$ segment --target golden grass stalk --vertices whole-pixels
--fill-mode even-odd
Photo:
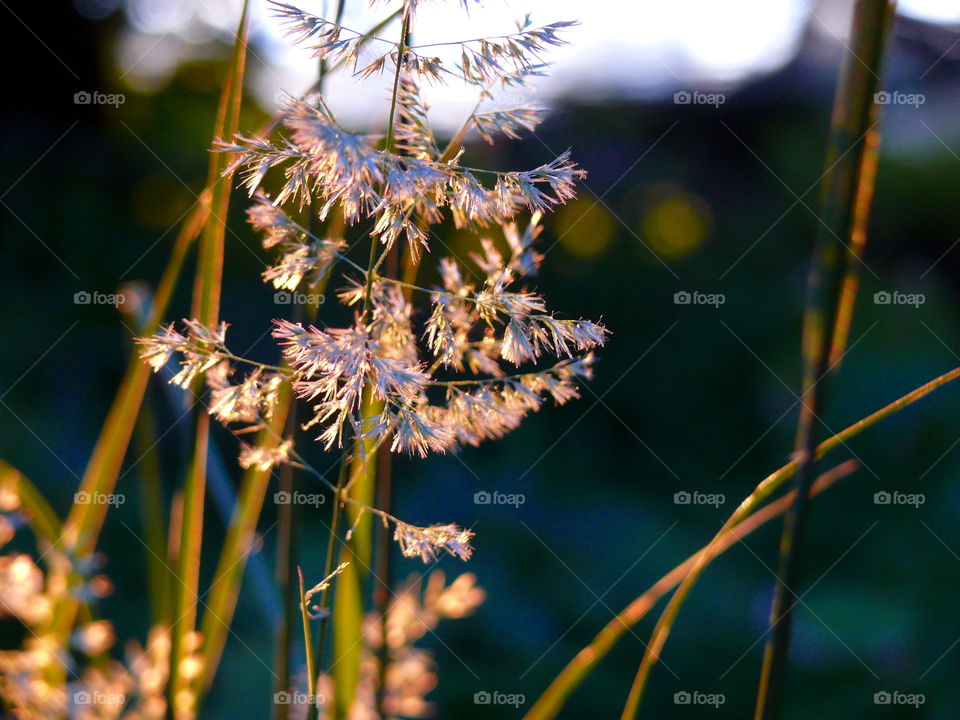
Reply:
[[[559,713],[569,696],[624,635],[650,611],[660,599],[680,584],[696,565],[702,561],[704,567],[717,557],[768,521],[783,514],[795,498],[795,490],[754,512],[737,525],[721,531],[716,539],[670,571],[611,620],[566,666],[524,716],[524,720],[551,720]],[[857,462],[850,460],[821,475],[811,489],[811,497],[827,489],[836,481],[852,473],[857,468]]]
[[[649,672],[658,660],[676,617],[685,599],[705,568],[706,564],[698,561],[690,571],[662,613],[655,627],[634,683],[638,693],[636,702],[638,707]],[[815,458],[820,459],[827,453],[870,427],[960,376],[960,366],[938,377],[850,426],[820,444],[816,449]],[[795,475],[799,466],[799,460],[793,460],[765,478],[742,503],[726,522],[721,532],[738,524],[786,481]]]
[[[786,514],[780,545],[780,565],[770,613],[771,632],[766,639],[755,713],[756,720],[774,720],[779,717],[791,634],[795,589],[799,582],[801,561],[809,513],[808,492],[815,476],[815,447],[824,430],[822,420],[830,377],[836,368],[830,358],[842,355],[839,345],[832,349],[833,340],[845,344],[857,286],[856,268],[866,240],[864,228],[869,214],[875,158],[871,159],[867,140],[878,113],[875,99],[887,33],[893,17],[892,0],[857,0],[851,28],[851,52],[845,55],[835,96],[824,182],[821,191],[819,224],[809,282],[803,329],[804,380],[795,447],[801,461],[797,473],[797,501]]]
[[[183,492],[180,542],[178,548],[171,634],[170,671],[168,709],[177,715],[195,710],[195,696],[190,690],[190,681],[180,671],[187,652],[187,636],[195,630],[199,592],[199,576],[202,540],[210,424],[210,415],[202,410],[197,412],[194,448]],[[231,158],[225,153],[211,153],[207,184],[212,187],[210,198],[210,212],[201,237],[193,298],[193,316],[206,326],[213,326],[218,322],[222,277],[224,244],[232,178],[223,176]],[[231,59],[221,96],[213,138],[231,137],[238,131],[245,65],[248,16],[248,3],[244,1]]]

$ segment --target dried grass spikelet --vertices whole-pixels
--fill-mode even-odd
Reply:
[[[14,616],[28,628],[21,647],[0,651],[0,702],[17,717],[26,720],[148,720],[163,720],[165,713],[170,641],[168,627],[151,628],[146,649],[133,640],[126,645],[125,664],[111,658],[107,653],[117,640],[113,624],[103,619],[82,623],[70,635],[70,645],[78,652],[70,653],[49,631],[53,597],[67,590],[54,588],[53,578],[64,574],[56,570],[47,574],[28,554],[0,555],[0,615]],[[93,587],[97,579],[104,576],[97,575],[73,590],[90,599],[102,591],[105,579],[99,580],[100,588]],[[73,564],[73,569],[83,575],[90,575],[98,569],[100,560],[95,557]],[[188,638],[189,656],[196,666],[199,662],[199,633]],[[59,684],[51,684],[51,668],[65,672],[69,680]],[[44,559],[52,565],[71,561],[64,556],[49,552]]]
[[[266,428],[280,390],[287,382],[295,395],[310,406],[303,428],[316,428],[317,439],[327,449],[354,443],[423,457],[501,437],[546,403],[562,404],[579,396],[579,384],[591,376],[595,351],[609,334],[600,322],[565,316],[550,309],[547,300],[529,285],[544,257],[536,248],[543,216],[576,195],[576,185],[586,174],[572,161],[569,149],[529,170],[495,170],[466,164],[461,145],[470,132],[491,143],[498,136],[514,139],[534,130],[544,116],[543,108],[486,106],[503,88],[523,86],[531,78],[544,74],[543,51],[563,43],[561,33],[575,23],[560,22],[534,27],[526,20],[514,31],[495,38],[455,41],[441,45],[455,52],[366,36],[285,3],[272,3],[292,37],[328,63],[345,62],[361,79],[392,66],[395,88],[385,133],[344,127],[321,95],[285,98],[278,135],[219,138],[214,149],[232,154],[227,174],[236,173],[241,185],[255,198],[247,216],[271,256],[262,280],[281,291],[316,287],[337,273],[339,303],[353,311],[352,319],[333,327],[275,319],[272,334],[282,355],[283,366],[260,363],[235,354],[226,345],[226,325],[208,327],[186,320],[182,331],[166,325],[150,338],[141,338],[141,356],[157,372],[177,360],[172,382],[186,388],[205,375],[209,390],[209,411],[223,423],[241,423],[244,430]],[[478,235],[469,264],[451,256],[438,259],[439,284],[424,286],[394,276],[388,253],[405,253],[412,267],[429,251],[432,227],[452,220],[453,226]],[[472,552],[471,532],[452,524],[418,527],[366,507],[389,523],[404,555],[429,561],[445,553],[466,560]],[[477,91],[478,105],[448,146],[437,141],[423,96],[423,83],[458,79]],[[267,470],[284,461],[307,467],[290,438],[262,438],[257,446],[240,445],[242,467]],[[344,235],[361,234],[358,230],[311,230],[318,225],[300,219],[307,206],[322,222],[335,210],[348,226],[362,228],[370,246],[368,265],[357,264]],[[405,38],[414,24],[418,2],[406,0],[403,19]],[[360,66],[360,48],[380,48]]]
[[[424,587],[422,578],[411,578],[398,588],[391,599],[386,611],[387,651],[382,651],[384,634],[380,616],[376,613],[367,614],[363,627],[363,646],[356,700],[348,715],[352,720],[380,720],[376,707],[377,691],[381,676],[380,658],[386,657],[387,665],[382,674],[384,680],[383,699],[386,716],[420,718],[433,716],[436,708],[425,698],[438,684],[437,667],[431,652],[414,644],[426,634],[435,632],[441,620],[462,618],[471,614],[484,600],[484,591],[477,586],[475,576],[470,573],[462,574],[447,586],[443,572],[437,571],[430,574]],[[322,698],[318,714],[322,720],[326,720],[336,691],[330,675],[321,675],[318,682],[318,693]],[[291,719],[298,720],[305,717],[306,705],[291,706]]]
[[[403,555],[407,557],[420,557],[425,563],[436,559],[442,550],[462,560],[469,559],[473,551],[470,541],[474,533],[452,524],[418,527],[397,521],[393,538],[399,543]]]

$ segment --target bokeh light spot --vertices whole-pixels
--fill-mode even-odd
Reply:
[[[642,206],[643,210],[641,221],[642,239],[656,252],[666,259],[678,259],[693,253],[704,243],[711,226],[711,213],[708,205],[704,200],[673,185],[661,185],[650,189]]]
[[[582,258],[593,258],[602,254],[611,242],[615,228],[615,218],[598,202],[591,198],[577,198],[561,208],[556,217],[555,230],[559,241],[569,253]]]

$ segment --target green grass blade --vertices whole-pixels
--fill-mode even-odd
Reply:
[[[341,552],[340,563],[349,563],[337,579],[334,591],[333,636],[334,659],[331,664],[335,688],[332,718],[336,720],[346,720],[356,696],[363,642],[363,622],[365,607],[365,581],[371,564],[372,544],[372,519],[370,513],[364,513],[354,504],[348,504],[344,509],[346,524],[354,530]],[[354,500],[369,507],[374,503],[376,475],[376,440],[365,439],[355,443],[348,476],[348,495]],[[375,399],[368,385],[364,392],[361,413],[363,418],[376,417],[382,410],[382,403]]]
[[[798,585],[809,511],[808,492],[815,476],[815,449],[824,429],[818,415],[823,413],[833,367],[830,363],[833,339],[845,340],[843,292],[858,257],[848,245],[855,233],[858,219],[864,222],[870,208],[856,200],[872,197],[872,188],[864,193],[864,168],[870,169],[867,139],[877,115],[875,97],[887,34],[893,18],[892,0],[857,0],[852,23],[850,52],[845,55],[837,88],[820,202],[819,223],[804,315],[803,342],[804,375],[801,408],[795,446],[801,462],[797,472],[797,500],[786,515],[781,536],[779,571],[770,613],[770,628],[764,651],[755,714],[756,720],[775,720],[779,718],[791,634],[795,591]],[[845,298],[851,314],[853,296]]]
[[[226,641],[229,629],[235,610],[248,557],[254,543],[257,525],[270,481],[271,471],[251,468],[244,473],[235,508],[207,599],[201,623],[201,632],[204,640],[203,653],[204,674],[202,680],[202,689],[207,689],[213,682]],[[291,399],[289,385],[285,385],[268,428],[261,430],[258,437],[258,443],[270,443],[283,431]]]
[[[176,565],[177,580],[174,595],[171,635],[169,706],[175,714],[182,712],[188,715],[196,710],[197,696],[189,680],[180,674],[179,670],[186,655],[186,637],[195,630],[199,589],[199,581],[210,425],[210,416],[201,409],[196,415],[194,448],[183,492],[181,532]],[[210,327],[218,323],[227,215],[233,178],[222,176],[231,159],[226,153],[211,153],[208,180],[212,188],[210,196],[210,213],[201,235],[193,299],[193,317]],[[238,130],[245,64],[248,20],[248,2],[244,1],[231,60],[221,96],[213,138],[232,137]]]
[[[123,378],[79,487],[81,492],[108,494],[113,492],[131,437],[151,371],[133,352]],[[182,271],[185,259],[190,247],[197,238],[209,213],[209,204],[204,195],[188,217],[177,236],[170,259],[154,294],[150,312],[141,332],[148,335],[156,330],[168,306]],[[106,504],[74,504],[64,525],[64,543],[79,555],[86,555],[93,551],[107,510]]]
[[[680,584],[701,558],[705,558],[704,567],[759,527],[785,512],[795,497],[795,490],[752,513],[736,526],[721,532],[717,538],[672,570],[618,614],[597,634],[592,642],[581,650],[558,675],[526,714],[523,720],[553,720],[561,710],[571,693],[579,687],[587,676],[631,628],[644,618],[659,600]],[[815,496],[855,469],[857,461],[848,461],[820,477],[811,490],[811,495]]]
[[[698,562],[691,569],[661,614],[653,631],[635,680],[634,685],[640,694],[637,700],[638,705],[652,668],[658,660],[683,602],[703,572],[705,565]],[[960,377],[960,367],[957,367],[905,395],[826,440],[817,447],[815,458],[820,459],[829,452],[883,420],[945,385]],[[711,542],[716,542],[720,534],[739,524],[797,472],[800,463],[796,459],[783,466],[763,480],[750,495],[737,508]]]
[[[12,466],[0,459],[0,488],[12,490],[19,499],[20,505],[30,527],[38,538],[56,547],[60,544],[62,525],[60,520],[39,489],[25,476]]]
[[[139,477],[139,499],[140,521],[145,545],[144,559],[147,570],[147,584],[153,625],[170,623],[169,592],[169,572],[162,560],[166,551],[166,514],[164,510],[162,475],[158,453],[155,415],[149,402],[145,402],[137,419],[134,442],[138,456],[137,470]]]
[[[316,704],[317,675],[311,634],[310,621],[305,593],[303,574],[302,569],[298,566],[297,570],[299,582],[299,599],[303,630],[306,661],[306,669],[308,680],[308,693],[312,705]]]
[[[150,369],[132,352],[123,377],[79,486],[79,492],[109,494],[114,491],[150,376]],[[148,318],[142,329],[145,334],[154,332],[167,308],[182,271],[187,253],[198,236],[208,213],[208,204],[201,202],[192,211],[178,233],[171,256],[158,284]],[[61,533],[62,546],[77,557],[87,557],[95,548],[107,509],[107,504],[74,503],[69,512]],[[64,646],[75,621],[78,604],[72,590],[83,579],[70,572],[66,577],[57,577],[53,585],[64,589],[55,597],[49,632],[59,646]],[[63,681],[63,666],[54,662],[49,668],[50,682],[55,684]],[[66,565],[53,571],[55,575],[69,569]]]
[[[867,240],[867,232],[875,185],[879,156],[880,134],[875,125],[879,113],[878,106],[874,105],[871,121],[872,128],[866,136],[849,246],[850,259],[848,263],[840,292],[839,303],[830,350],[829,367],[837,369],[841,363],[846,351],[858,291],[861,260]]]
[[[178,672],[186,655],[186,636],[195,628],[199,590],[200,553],[202,544],[203,516],[209,441],[210,416],[202,411],[196,419],[193,451],[182,496],[182,514],[180,540],[177,547],[176,582],[173,595],[174,600],[172,611],[169,702],[176,716],[190,717],[195,710],[195,697],[189,692],[188,681]]]

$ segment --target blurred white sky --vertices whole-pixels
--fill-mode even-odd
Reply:
[[[679,88],[700,89],[734,84],[755,75],[773,72],[794,57],[806,26],[838,43],[846,31],[852,0],[540,0],[471,0],[469,16],[457,0],[422,0],[413,38],[416,44],[499,35],[515,31],[515,21],[529,13],[535,26],[558,20],[578,19],[582,24],[565,33],[570,45],[552,50],[546,57],[553,65],[551,77],[534,81],[530,92],[514,92],[500,100],[504,105],[525,102],[549,105],[551,98],[565,94],[599,97],[668,94]],[[117,61],[127,83],[146,90],[161,85],[183,58],[209,52],[209,39],[234,32],[240,0],[126,0],[123,6],[130,27],[116,47]],[[291,47],[266,0],[252,0],[255,53],[247,67],[255,91],[265,106],[273,107],[281,90],[297,94],[312,84],[317,66],[307,51]],[[351,125],[376,127],[386,117],[386,81],[369,81],[358,86],[347,74],[332,78],[326,92],[338,117]],[[475,102],[474,91],[451,84],[425,94],[433,106],[432,120],[439,129],[455,126]],[[960,23],[960,0],[898,0],[898,12],[916,19],[949,24]],[[362,33],[395,8],[398,2],[379,2],[371,10],[366,0],[347,0],[344,24]],[[81,12],[94,17],[106,15],[120,0],[74,0]],[[286,0],[306,10],[329,17],[336,0]],[[389,38],[399,32],[396,24],[385,32]]]

